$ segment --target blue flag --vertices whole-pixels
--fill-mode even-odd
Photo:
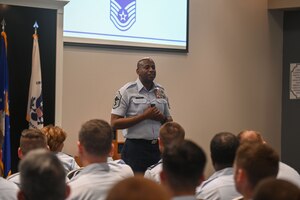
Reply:
[[[10,126],[9,105],[9,99],[8,76],[8,72],[7,57],[6,53],[7,49],[7,43],[6,34],[3,30],[1,33],[0,47],[1,45],[0,64],[0,73],[1,77],[0,90],[1,93],[0,98],[0,109],[1,123],[0,121],[1,126],[0,127],[4,135],[4,143],[2,147],[3,156],[2,161],[2,169],[4,173],[4,177],[7,177],[11,172],[11,152],[10,131]]]

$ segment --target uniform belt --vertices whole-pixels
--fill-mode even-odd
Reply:
[[[127,138],[125,139],[131,141],[136,142],[148,144],[157,144],[158,143],[158,139],[149,140],[143,139],[135,139]]]

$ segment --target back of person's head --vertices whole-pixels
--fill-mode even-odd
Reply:
[[[66,184],[65,177],[65,171],[62,165],[59,160],[52,152],[42,149],[38,149],[32,151],[28,153],[24,159],[22,159],[19,165],[20,177],[20,191],[18,195],[18,199],[33,200],[64,200],[69,193],[69,189]]]
[[[220,132],[213,137],[210,144],[210,148],[212,161],[215,167],[215,165],[217,165],[223,168],[228,167],[232,167],[235,157],[236,152],[239,146],[239,141],[237,137],[233,134],[228,132]]]
[[[63,144],[65,140],[67,135],[65,131],[61,128],[57,126],[49,125],[48,125],[44,127],[40,130],[46,135],[47,138],[47,142],[49,147],[51,151],[56,152],[61,151],[62,147]]]
[[[270,177],[276,177],[278,172],[279,166],[279,156],[270,146],[266,144],[254,143],[244,143],[240,145],[237,151],[235,161],[235,175],[236,187],[239,192],[243,194],[241,187],[243,185],[239,182],[239,178],[243,173],[247,178],[247,188],[252,191],[259,182],[265,178]]]
[[[159,134],[160,143],[161,143],[164,148],[174,142],[179,142],[183,141],[185,136],[185,132],[181,125],[175,122],[167,122],[161,126]]]
[[[23,156],[25,156],[29,151],[40,148],[48,148],[47,144],[47,140],[45,135],[38,129],[26,129],[22,131],[20,139],[20,149],[22,153]]]
[[[107,200],[154,200],[152,199],[159,200],[167,200],[171,199],[170,194],[160,185],[159,185],[151,180],[143,178],[142,176],[134,176],[136,177],[131,177],[123,180],[119,182],[110,190],[106,199]]]
[[[190,190],[195,190],[196,186],[197,186],[201,183],[203,176],[204,169],[206,162],[206,157],[204,152],[201,147],[189,140],[184,140],[184,141],[177,143],[171,145],[165,149],[162,155],[163,165],[163,170],[161,174],[161,182],[169,186],[173,191]]]
[[[113,135],[111,126],[105,121],[103,120],[97,119],[93,119],[84,123],[81,128],[79,132],[79,141],[80,143],[84,148],[87,153],[94,156],[108,156],[110,152],[111,148]]]
[[[292,183],[285,180],[283,180],[272,178],[267,178],[259,183],[255,189],[253,197],[253,200],[300,200],[300,190],[297,186]]]
[[[265,143],[265,142],[261,134],[260,133],[260,132],[252,130],[244,130],[240,132],[237,136],[240,142],[240,144],[245,143],[243,142],[260,143],[262,144]]]

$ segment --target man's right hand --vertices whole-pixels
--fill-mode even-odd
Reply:
[[[161,121],[165,119],[164,115],[154,106],[154,107],[149,106],[146,110],[145,109],[143,114],[146,119],[151,119],[157,121]]]

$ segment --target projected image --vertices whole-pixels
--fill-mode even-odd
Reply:
[[[111,0],[72,0],[65,6],[64,13],[64,41],[68,43],[110,45],[136,47],[140,47],[177,50],[186,52],[188,40],[188,0]]]

